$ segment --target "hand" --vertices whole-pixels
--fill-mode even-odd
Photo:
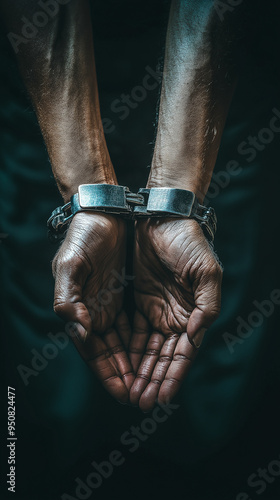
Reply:
[[[135,315],[133,335],[130,346],[130,356],[133,368],[137,375],[130,392],[130,399],[133,404],[138,404],[143,411],[150,410],[157,400],[162,404],[167,404],[176,393],[189,369],[206,330],[219,315],[221,290],[222,270],[198,223],[194,220],[148,219],[149,220],[136,222],[135,261],[135,295],[137,311]]]
[[[73,322],[72,331],[77,333],[78,337],[72,336],[74,342],[79,352],[91,368],[101,380],[106,389],[120,401],[125,402],[128,398],[128,392],[134,379],[130,362],[125,351],[129,341],[130,331],[126,315],[121,311],[123,298],[123,291],[128,279],[125,275],[125,221],[113,216],[100,214],[80,213],[75,215],[69,228],[65,239],[53,261],[53,272],[55,279],[54,311],[66,321]]]

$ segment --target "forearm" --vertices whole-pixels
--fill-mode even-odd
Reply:
[[[24,81],[33,103],[48,152],[56,181],[64,200],[68,201],[71,195],[76,192],[79,184],[86,183],[117,183],[107,148],[100,115],[89,7],[87,0],[70,0],[66,5],[60,6],[56,15],[50,17],[46,26],[38,29],[38,33],[26,43],[19,44],[17,54],[18,62]],[[27,1],[2,1],[1,10],[9,32],[21,33],[23,23],[22,16],[32,20],[34,13],[38,12],[38,1]]]
[[[214,1],[190,0],[172,0],[166,43],[165,59],[157,134],[148,187],[164,186],[188,189],[196,193],[201,202],[204,198],[210,183],[228,110],[233,93],[237,76],[238,47],[240,43],[240,17],[243,13],[238,7],[221,21],[216,10]]]

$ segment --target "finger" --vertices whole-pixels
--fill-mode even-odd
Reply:
[[[155,405],[162,382],[163,382],[168,369],[172,361],[175,349],[179,339],[179,334],[173,334],[165,340],[159,355],[158,360],[156,364],[152,374],[150,383],[149,383],[141,396],[139,403],[139,406],[142,411],[148,411],[152,409]]]
[[[218,263],[215,263],[201,277],[193,286],[194,297],[195,303],[195,307],[190,316],[187,329],[189,340],[198,348],[200,347],[205,333],[208,327],[218,318],[221,305],[221,293],[222,271]]]
[[[125,348],[127,351],[131,339],[132,333],[131,327],[126,313],[124,312],[126,311],[121,311],[121,312],[117,317],[115,323],[116,329],[118,333],[121,338]]]
[[[81,343],[76,339],[73,340],[78,351],[93,372],[99,379],[106,390],[116,399],[121,402],[128,402],[128,391],[122,379],[118,376],[114,367],[109,359],[111,355],[108,351],[108,348],[102,338],[96,335],[90,335],[85,343]]]
[[[82,289],[86,280],[87,274],[87,270],[85,267],[76,265],[73,259],[67,266],[65,262],[59,264],[56,260],[56,268],[54,300],[54,310],[63,320],[81,324],[85,331],[82,335],[82,329],[79,329],[80,336],[85,342],[87,335],[91,332],[92,324],[89,312],[82,300]]]
[[[168,404],[178,391],[186,375],[189,370],[197,352],[197,350],[189,341],[187,333],[182,333],[180,337],[174,352],[173,359],[168,369],[164,380],[160,388],[158,396],[158,403],[164,405]]]
[[[130,392],[130,400],[132,404],[137,405],[142,394],[145,389],[149,383],[151,379],[152,373],[155,366],[159,357],[160,352],[165,339],[163,335],[155,331],[151,336],[146,347],[146,350],[139,368],[137,372],[135,380]]]
[[[114,328],[110,328],[103,336],[107,349],[108,360],[112,362],[128,390],[130,389],[134,381],[135,377],[132,367],[131,363],[125,350],[125,348],[119,336]]]
[[[149,325],[147,321],[142,314],[138,311],[136,311],[134,319],[133,332],[131,340],[129,347],[129,355],[132,365],[134,372],[136,373],[139,366],[141,362],[150,333],[150,329]]]

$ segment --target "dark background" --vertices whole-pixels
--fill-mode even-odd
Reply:
[[[119,405],[99,385],[70,344],[36,376],[31,376],[27,387],[17,371],[20,364],[31,367],[32,348],[40,352],[49,341],[46,334],[64,331],[64,325],[52,312],[53,284],[50,263],[57,249],[46,240],[46,220],[53,209],[61,203],[37,122],[17,69],[14,55],[3,28],[1,32],[0,101],[1,146],[0,150],[1,266],[1,324],[4,377],[3,414],[5,418],[7,385],[16,387],[16,421],[17,433],[16,498],[20,500],[58,500],[64,492],[75,497],[76,476],[84,480],[93,469],[90,463],[106,461],[112,450],[121,450],[126,461],[87,498],[169,498],[173,496],[190,500],[244,500],[238,494],[245,491],[251,499],[276,500],[280,498],[280,475],[259,495],[247,482],[249,476],[280,458],[279,421],[279,306],[230,354],[223,336],[226,332],[236,335],[238,316],[246,320],[255,308],[252,302],[269,299],[272,290],[280,288],[279,263],[279,133],[252,160],[238,151],[239,144],[268,127],[275,107],[280,111],[279,82],[279,10],[272,1],[254,8],[247,29],[254,27],[255,36],[245,62],[226,126],[214,174],[224,172],[228,161],[237,160],[242,172],[232,177],[224,189],[214,182],[209,192],[209,201],[216,210],[219,224],[215,247],[224,265],[222,316],[208,332],[196,362],[175,402],[179,406],[133,454],[120,443],[120,436],[132,426],[140,425],[150,415],[144,415],[137,409]],[[110,120],[112,131],[105,134],[119,182],[135,190],[146,183],[154,139],[159,85],[122,120],[112,109],[112,102],[124,93],[131,95],[135,86],[141,86],[147,65],[154,70],[161,68],[169,2],[94,1],[92,16],[102,117]],[[5,486],[6,462],[6,422],[3,418],[3,498],[10,498]]]

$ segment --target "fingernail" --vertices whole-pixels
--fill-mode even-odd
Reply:
[[[204,328],[200,328],[193,338],[193,342],[196,348],[200,348],[201,345],[206,331],[208,329]]]
[[[75,323],[74,332],[76,336],[81,342],[85,343],[87,338],[88,334],[87,330],[79,323]]]

